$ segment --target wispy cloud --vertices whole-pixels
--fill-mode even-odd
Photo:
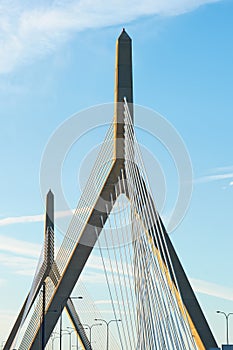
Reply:
[[[6,280],[1,278],[0,279],[0,287],[4,286],[6,284]]]
[[[40,214],[42,215],[25,216],[13,217],[9,217],[0,219],[0,226],[5,226],[13,224],[23,223],[40,222],[44,220],[44,215]]]
[[[15,274],[21,275],[32,276],[34,275],[37,263],[37,259],[35,258],[29,258],[18,256],[9,256],[9,254],[1,254],[0,252],[0,264]]]
[[[228,179],[233,179],[233,173],[228,173],[224,174],[219,174],[204,176],[195,180],[196,183],[202,183],[216,181]]]
[[[143,1],[135,0],[131,1],[131,6],[126,2],[122,0],[115,1],[97,0],[77,0],[67,1],[63,0],[51,2],[41,1],[36,3],[23,0],[20,2],[12,0],[9,6],[9,1],[3,1],[0,5],[0,44],[1,48],[0,59],[0,73],[5,73],[10,72],[24,63],[29,62],[37,58],[45,55],[53,51],[60,45],[65,42],[76,32],[80,32],[86,29],[104,27],[108,26],[126,24],[143,16],[152,15],[172,16],[182,14],[186,12],[191,11],[204,4],[216,2],[222,0],[182,0],[178,1],[170,0],[165,1],[163,0],[154,1],[148,0]]]
[[[20,275],[32,276],[34,275],[38,259],[40,255],[41,249],[41,245],[25,241],[20,240],[2,235],[0,237],[0,265],[4,266],[12,273]]]
[[[193,278],[190,278],[190,282],[195,292],[216,297],[223,299],[229,300],[233,300],[233,288],[228,287],[207,281]],[[106,279],[102,262],[102,259],[98,256],[93,254],[88,261],[86,267],[85,273],[81,275],[82,282],[91,284],[95,283],[96,284],[106,284]],[[116,271],[113,265],[113,269],[109,266],[110,262],[108,258],[105,258],[105,270],[108,274],[113,272],[115,275]],[[126,274],[128,269],[130,271],[129,265],[127,270],[126,262],[122,268],[119,272],[121,275]],[[110,300],[100,300],[95,302],[97,304],[108,304]],[[112,284],[113,282],[110,277],[108,283]]]
[[[9,217],[0,219],[0,226],[5,226],[14,224],[25,223],[31,223],[40,222],[44,221],[45,217],[45,215],[43,214],[37,214],[39,215],[23,216]],[[73,209],[71,210],[55,212],[55,218],[59,218],[68,217],[74,214],[75,210]]]
[[[202,280],[196,279],[191,278],[190,281],[195,291],[200,293],[216,297],[223,299],[230,300],[232,301],[233,299],[233,288],[231,288],[223,286],[217,284]]]
[[[226,166],[214,168],[209,171],[212,173],[219,173],[224,172],[222,173],[229,172],[233,172],[233,165],[229,165],[231,166]]]
[[[0,237],[0,250],[14,254],[31,257],[38,258],[40,254],[41,249],[41,245],[13,238],[2,235]]]
[[[231,179],[233,180],[233,166],[227,166],[223,167],[220,167],[210,170],[208,175],[197,178],[194,181],[194,183],[204,183],[228,180]],[[230,181],[227,186],[231,186],[233,185],[233,181]],[[224,186],[223,189],[225,189],[228,187]]]
[[[8,335],[10,330],[17,315],[17,311],[9,309],[10,308],[12,308],[12,305],[8,303],[7,311],[3,307],[4,304],[2,304],[2,309],[0,309],[1,319],[0,335],[0,339],[6,339],[6,335]],[[0,344],[3,345],[1,340],[1,342]]]

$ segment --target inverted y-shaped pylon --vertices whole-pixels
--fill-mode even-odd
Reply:
[[[44,340],[46,344],[65,306],[76,329],[84,349],[90,350],[91,346],[72,303],[70,296],[103,229],[110,215],[119,196],[123,194],[127,197],[132,207],[132,215],[135,219],[133,229],[143,230],[143,236],[138,237],[133,246],[134,254],[134,273],[138,315],[137,322],[138,331],[141,335],[137,342],[136,349],[154,348],[155,345],[144,345],[150,331],[152,340],[150,344],[155,344],[158,318],[153,314],[153,306],[147,307],[144,298],[150,298],[156,283],[163,283],[154,268],[159,268],[165,279],[166,288],[168,288],[167,301],[174,300],[182,316],[187,322],[194,346],[193,349],[203,350],[218,347],[206,320],[160,217],[155,207],[154,202],[141,171],[135,159],[135,141],[133,123],[133,89],[132,66],[132,41],[124,29],[117,41],[115,77],[115,107],[113,124],[108,132],[101,152],[97,161],[97,165],[102,163],[102,167],[98,167],[98,184],[95,193],[88,194],[84,191],[68,229],[67,234],[55,260],[53,254],[53,221],[53,194],[49,192],[48,197],[46,222],[45,251],[43,269],[43,273],[39,272],[32,295],[27,298],[6,344],[3,350],[9,350],[16,335],[19,325],[28,312],[27,304],[30,298],[30,306],[34,301],[44,281],[45,285],[45,306],[42,324],[40,319],[41,311],[40,305],[36,308],[20,345],[19,350],[38,350],[40,346],[40,333],[44,324]],[[146,266],[140,256],[144,251],[153,256],[155,263],[145,272]],[[90,187],[97,175],[94,171],[91,175],[86,188]],[[149,280],[150,287],[143,288],[141,278]],[[102,158],[102,154],[108,154],[107,160]],[[176,342],[176,336],[171,333],[171,338]],[[164,350],[168,344],[163,338]],[[162,329],[157,330],[163,334]]]

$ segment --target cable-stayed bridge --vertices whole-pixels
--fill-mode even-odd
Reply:
[[[93,342],[83,318],[76,309],[71,296],[73,290],[83,274],[94,249],[98,249],[99,261],[102,266],[105,278],[105,287],[108,294],[117,330],[116,334],[106,346],[110,349],[135,350],[152,349],[212,349],[217,348],[216,342],[167,233],[154,203],[134,129],[133,87],[132,70],[132,55],[131,40],[127,33],[123,30],[117,42],[116,56],[114,117],[71,221],[58,253],[54,257],[54,195],[50,190],[47,196],[44,247],[32,286],[3,349],[35,350],[44,349],[51,340],[51,336],[65,308],[76,332],[80,346],[86,350],[104,349],[105,345]],[[60,338],[60,350],[62,345]]]

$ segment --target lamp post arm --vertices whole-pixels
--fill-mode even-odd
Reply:
[[[218,314],[223,314],[225,316],[226,322],[226,340],[228,346],[229,344],[229,318],[231,314],[232,316],[233,312],[231,312],[227,314],[223,311],[218,311],[220,310],[216,311]]]
[[[95,321],[101,321],[105,323],[107,328],[107,350],[109,350],[109,326],[111,322],[119,322],[122,320],[118,319],[113,319],[107,322],[106,320],[97,318],[96,317]]]

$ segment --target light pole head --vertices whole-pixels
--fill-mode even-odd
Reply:
[[[70,299],[83,299],[83,297],[81,296],[71,296]]]
[[[223,311],[217,310],[216,313],[221,314],[223,314],[227,319],[228,317],[231,313],[228,313],[228,314]]]

